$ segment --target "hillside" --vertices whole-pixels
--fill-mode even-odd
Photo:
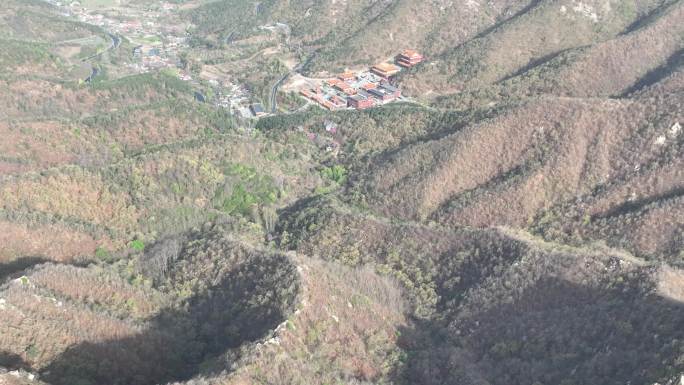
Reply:
[[[430,91],[445,92],[445,86],[451,86],[453,91],[465,91],[502,84],[501,90],[520,92],[524,96],[531,94],[522,90],[518,91],[516,87],[532,87],[534,94],[542,93],[579,96],[579,90],[565,90],[573,82],[596,87],[598,79],[612,82],[617,70],[641,71],[655,67],[661,63],[682,44],[675,20],[681,15],[681,4],[656,1],[652,2],[636,1],[619,2],[601,1],[578,2],[574,1],[539,1],[527,12],[504,22],[435,59],[434,65],[421,67],[415,77],[407,80],[407,85],[417,92],[425,92],[429,86]],[[620,66],[620,63],[633,62],[626,55],[630,53],[640,52],[641,65]],[[660,41],[659,45],[646,45],[656,37]],[[636,50],[627,49],[640,44],[644,45]],[[604,74],[598,75],[597,68],[605,69]],[[652,50],[649,55],[641,55],[644,50]],[[555,83],[542,86],[543,81]],[[591,82],[590,77],[595,74],[595,78]]]
[[[507,110],[494,118],[470,125],[438,139],[421,141],[394,152],[382,153],[360,166],[359,174],[365,175],[354,188],[358,201],[386,215],[417,219],[430,219],[444,224],[482,227],[496,225],[528,226],[538,220],[545,224],[554,220],[552,206],[563,204],[573,208],[579,227],[586,218],[611,217],[613,222],[620,221],[621,206],[638,209],[649,203],[653,209],[672,203],[677,208],[683,181],[679,165],[682,161],[681,138],[677,125],[681,118],[681,95],[672,92],[653,99],[605,99],[541,98]],[[664,240],[663,228],[642,227],[642,237],[659,237],[665,242],[678,242],[678,228],[681,224],[677,210],[667,209],[662,212],[668,219],[661,221],[674,232]],[[633,244],[637,253],[657,255],[652,248],[648,251]],[[667,252],[677,254],[677,247]]]
[[[406,48],[417,48],[430,60],[401,81],[414,94],[440,94],[493,87],[494,93],[499,88],[525,95],[529,94],[527,87],[557,95],[594,95],[588,90],[580,90],[578,82],[599,86],[595,81],[632,82],[664,63],[682,47],[678,20],[681,16],[681,2],[663,0],[615,2],[601,0],[584,2],[564,0],[530,2],[512,2],[500,1],[459,3],[434,1],[417,3],[408,1],[388,2],[261,2],[258,7],[237,1],[213,2],[190,11],[188,16],[198,26],[197,35],[219,41],[229,36],[234,39],[261,33],[258,27],[277,22],[287,24],[290,44],[315,52],[305,71],[310,73],[339,71],[346,67],[367,66],[383,60]],[[629,54],[649,50],[649,55],[641,55],[639,65],[619,66],[626,62],[635,63]],[[597,72],[588,72],[596,68],[604,68],[606,72],[590,81],[581,82]],[[616,92],[614,84],[602,84],[601,94]],[[620,73],[628,68],[633,73]],[[526,80],[513,80],[524,75]],[[495,87],[503,82],[506,87]],[[223,20],[235,20],[224,24]]]
[[[198,34],[216,41],[231,35],[246,36],[258,33],[258,26],[276,22],[286,23],[290,28],[291,41],[318,53],[307,69],[311,72],[324,71],[328,68],[339,70],[348,66],[367,65],[386,58],[407,47],[422,47],[430,56],[435,56],[505,19],[525,10],[529,6],[528,2],[503,1],[491,1],[486,4],[438,1],[418,2],[408,1],[384,2],[361,0],[339,2],[320,2],[314,1],[292,2],[260,2],[258,6],[240,1],[227,1],[213,2],[189,11],[188,15],[198,27]],[[224,23],[225,19],[233,22]]]
[[[407,351],[409,359],[397,374],[406,383],[442,384],[564,383],[576,376],[590,383],[620,384],[631,379],[641,382],[668,379],[667,370],[679,370],[679,349],[657,336],[678,334],[682,307],[671,288],[680,286],[681,273],[656,265],[651,265],[620,251],[598,246],[577,248],[542,241],[526,233],[505,228],[478,230],[466,228],[451,230],[436,226],[391,222],[342,206],[338,201],[313,201],[298,210],[283,227],[283,242],[301,253],[316,255],[350,265],[368,265],[397,278],[411,297],[416,321],[402,333],[398,344]],[[646,359],[635,352],[649,352]]]
[[[115,272],[95,266],[85,268],[47,264],[33,269],[24,276],[2,286],[3,329],[11,327],[13,331],[2,336],[6,356],[22,357],[24,368],[38,372],[44,380],[54,384],[97,383],[151,384],[163,380],[181,380],[196,376],[233,383],[259,378],[263,369],[276,363],[285,370],[293,370],[287,383],[304,383],[318,375],[320,381],[349,378],[379,379],[387,375],[397,357],[394,333],[404,322],[401,297],[395,285],[369,271],[356,271],[295,255],[290,256],[254,249],[227,238],[223,227],[213,227],[163,240],[135,258],[133,264],[116,263]],[[336,371],[317,372],[316,365],[329,365],[330,355],[325,349],[346,340],[346,353],[339,356]],[[227,377],[220,368],[232,362],[241,362],[241,369]],[[324,294],[333,291],[339,293],[339,301],[331,304]],[[365,346],[366,337],[375,340],[372,350]],[[317,361],[302,360],[302,354],[314,356]],[[262,341],[257,346],[248,345],[249,341]],[[6,358],[2,364],[17,366]],[[300,340],[300,331],[306,333],[306,340]]]
[[[7,0],[0,9],[0,314],[0,384],[22,385],[387,384],[466,385],[679,384],[684,368],[684,133],[683,0],[386,1],[94,0],[71,2]],[[299,96],[300,87],[317,84],[345,69],[367,68],[408,48],[418,50],[426,60],[390,80],[404,94],[395,101],[364,109],[325,109]]]
[[[151,285],[155,271],[142,276],[139,268],[123,265],[117,274],[96,267],[84,268],[44,264],[22,278],[5,285],[2,291],[4,329],[12,325],[13,333],[3,334],[3,345],[13,354],[23,355],[28,364],[50,383],[61,384],[109,382],[115,375],[118,383],[147,384],[159,381],[186,378],[196,371],[201,361],[223,354],[227,349],[239,347],[246,339],[259,339],[290,312],[297,294],[296,268],[284,257],[255,251],[216,237],[206,236],[198,242],[184,244],[176,256],[178,267],[164,272],[167,278]],[[267,300],[259,290],[271,290],[273,284],[283,285],[281,293]],[[213,271],[205,271],[200,286],[195,283],[200,262],[205,266],[213,266]],[[226,301],[233,304],[231,308],[218,310],[214,304]],[[162,256],[148,253],[139,258],[158,258]],[[183,268],[181,262],[191,264],[193,272]],[[262,330],[253,323],[257,319],[264,323]],[[219,337],[215,330],[223,330],[225,334]],[[25,315],[42,314],[40,319]],[[242,297],[247,290],[252,297]]]

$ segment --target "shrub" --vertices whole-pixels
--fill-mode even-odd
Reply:
[[[129,243],[130,248],[138,252],[142,252],[145,248],[145,246],[144,242],[138,239],[135,239]]]
[[[321,175],[325,178],[329,179],[338,184],[344,184],[347,178],[347,171],[344,166],[340,165],[336,165],[334,166],[325,168],[321,171]]]

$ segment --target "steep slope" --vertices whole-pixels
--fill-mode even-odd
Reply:
[[[403,1],[386,3],[385,8],[355,30],[348,34],[340,33],[336,29],[322,40],[323,47],[314,59],[309,69],[311,71],[343,68],[343,66],[366,66],[393,56],[402,49],[411,48],[419,48],[429,57],[436,57],[447,49],[463,42],[480,32],[526,9],[531,2],[517,2],[504,0],[483,3],[469,2],[428,1],[423,2]],[[345,19],[356,20],[360,17],[352,14]]]
[[[626,1],[619,2],[598,0],[600,1],[536,1],[523,12],[482,33],[460,45],[453,45],[441,55],[433,60],[432,65],[422,66],[416,73],[406,77],[405,86],[415,93],[422,93],[435,90],[439,92],[470,89],[486,86],[535,67],[560,55],[565,51],[587,46],[613,38],[663,2],[659,1]]]
[[[631,87],[626,93],[638,97],[656,97],[659,95],[666,95],[672,93],[681,92],[684,88],[684,51],[680,50],[679,55],[675,54],[662,66],[652,71]]]
[[[618,206],[629,200],[654,200],[675,198],[682,187],[682,178],[679,165],[682,157],[680,133],[671,130],[680,122],[681,95],[669,94],[657,99],[614,100],[582,99],[541,99],[504,112],[497,117],[462,129],[443,138],[423,141],[394,152],[378,155],[357,171],[363,176],[352,188],[358,201],[383,214],[408,218],[430,218],[444,224],[478,226],[507,225],[526,226],[547,209],[564,202],[573,207],[578,216],[593,215],[610,207],[590,209],[584,204],[576,204],[601,194],[601,190],[614,189],[611,206]],[[681,223],[674,210],[665,222]],[[675,231],[668,242],[679,238]],[[663,234],[654,228],[652,235]]]
[[[528,93],[547,93],[557,95],[583,97],[608,96],[617,96],[629,90],[652,71],[656,70],[680,55],[684,45],[684,31],[679,21],[684,17],[684,4],[678,1],[662,7],[650,20],[639,25],[614,39],[598,43],[586,48],[564,53],[533,70],[528,74],[523,74],[519,80],[511,80],[521,82]]]
[[[274,338],[257,347],[256,351],[241,363],[241,367],[221,382],[228,384],[261,383],[274,384],[309,384],[313,383],[380,384],[391,383],[395,369],[406,355],[397,345],[398,336],[406,324],[402,293],[392,280],[378,275],[370,269],[354,269],[301,256],[294,257],[302,277],[302,296],[299,309],[276,331]]]
[[[3,21],[0,25],[3,38],[10,40],[23,40],[35,42],[48,42],[53,43],[92,36],[95,31],[101,32],[97,27],[67,19],[60,15],[58,9],[46,2],[33,0],[25,1],[7,0],[0,12],[0,17]]]
[[[233,125],[231,118],[221,111],[216,111],[188,99],[182,94],[177,96],[156,95],[157,100],[151,103],[133,106],[122,106],[81,118],[68,119],[52,115],[42,120],[38,117],[13,119],[0,123],[0,133],[7,139],[0,144],[3,155],[0,159],[0,174],[15,174],[71,164],[75,164],[88,167],[120,160],[126,156],[144,151],[154,146],[186,140],[196,137],[207,137],[226,130]],[[89,90],[85,96],[102,97]],[[152,79],[155,83],[160,80],[159,86],[164,87],[164,79]],[[134,82],[144,82],[145,78],[129,79]]]
[[[477,2],[464,2],[431,1],[419,2],[402,0],[394,2],[355,0],[351,1],[307,1],[261,2],[257,5],[239,1],[222,1],[209,3],[189,12],[188,17],[198,26],[197,35],[215,41],[223,41],[227,37],[237,39],[257,33],[259,25],[278,22],[288,24],[292,45],[299,44],[318,52],[306,68],[307,72],[334,71],[350,66],[367,65],[394,55],[400,50],[410,47],[420,48],[430,55],[436,55],[500,21],[525,10],[529,2],[519,2],[504,0],[492,1],[481,4]]]
[[[399,343],[408,353],[408,358],[395,374],[399,383],[443,384],[576,383],[595,383],[618,384],[635,379],[641,383],[669,380],[681,371],[681,347],[661,335],[682,335],[678,325],[682,314],[681,271],[649,264],[626,253],[604,247],[576,248],[545,242],[526,233],[505,228],[481,230],[469,229],[450,229],[407,222],[398,223],[359,212],[329,200],[316,200],[287,213],[282,238],[290,247],[345,263],[371,266],[382,273],[396,276],[413,298],[414,321],[403,331]],[[644,357],[634,352],[648,352]]]
[[[569,383],[575,379],[582,383],[620,384],[629,381],[648,383],[666,381],[680,372],[681,347],[671,346],[671,339],[661,340],[662,335],[679,336],[681,331],[678,325],[683,310],[681,300],[674,300],[658,288],[669,285],[668,279],[658,269],[636,266],[618,259],[589,257],[560,252],[547,255],[529,256],[468,293],[457,316],[447,329],[449,344],[438,346],[438,351],[450,359],[431,364],[429,360],[435,352],[422,353],[410,372],[416,383],[479,383],[483,379],[492,384],[525,383],[531,380],[543,383]],[[430,380],[437,373],[442,380]],[[418,377],[421,367],[428,367]]]
[[[406,289],[411,301],[412,313],[419,318],[440,317],[449,311],[449,301],[456,301],[469,286],[490,274],[493,265],[510,263],[524,253],[526,246],[495,231],[480,231],[462,228],[455,230],[411,223],[394,223],[388,219],[375,217],[352,209],[331,198],[318,198],[292,208],[282,216],[284,220],[281,229],[281,245],[308,254],[352,266],[369,265],[386,274],[395,276]],[[453,275],[461,275],[462,279],[455,279]]]
[[[179,12],[194,24],[180,50],[195,80],[185,83],[168,71],[127,76],[122,60],[82,62],[110,42],[101,29],[76,22],[38,0],[7,1],[0,10],[0,67],[0,156],[0,383],[149,385],[156,384],[579,384],[674,383],[684,369],[683,291],[684,225],[682,0],[396,1],[175,1],[171,4],[136,0],[147,11]],[[242,123],[217,106],[197,101],[198,71],[221,73],[228,81],[249,85],[256,100],[269,93],[275,80],[302,60],[311,75],[384,61],[406,47],[420,50],[428,60],[395,80],[417,98],[364,111],[328,111],[310,108]],[[123,45],[114,56],[125,58],[133,48]]]
[[[128,106],[150,104],[164,99],[183,98],[189,100],[192,96],[187,85],[178,79],[167,75],[144,74],[125,78],[97,85],[91,88],[84,87],[77,84],[31,77],[14,77],[0,80],[1,84],[9,91],[0,95],[4,108],[0,117],[9,120],[17,120],[29,117],[33,119],[61,117],[66,118],[75,118],[84,117],[121,110]]]
[[[304,383],[332,381],[387,383],[401,356],[397,343],[397,332],[405,323],[401,292],[392,281],[378,276],[372,271],[345,268],[296,254],[285,255],[251,248],[231,239],[223,226],[206,226],[201,230],[164,239],[129,262],[86,267],[46,264],[33,268],[27,275],[3,285],[0,291],[0,326],[3,350],[0,366],[38,371],[41,378],[51,384],[95,383],[102,384],[147,384],[194,378],[187,383],[241,383],[257,381],[272,383]]]
[[[461,98],[501,95],[524,97],[541,93],[566,96],[611,96],[627,91],[649,73],[673,58],[682,48],[681,30],[682,3],[674,0],[625,1],[599,0],[583,1],[569,0],[462,2],[427,1],[418,3],[409,1],[377,2],[359,0],[340,2],[262,2],[257,5],[233,1],[212,2],[190,11],[188,16],[198,27],[196,36],[214,41],[210,46],[215,47],[229,37],[234,40],[262,33],[258,26],[282,23],[289,47],[303,58],[310,56],[304,71],[312,74],[333,73],[347,67],[364,67],[392,57],[403,48],[415,48],[426,55],[428,62],[400,76],[399,81],[407,92],[415,96],[433,97],[457,92],[464,93]]]
[[[36,268],[26,276],[4,285],[0,294],[2,309],[0,317],[4,350],[21,358],[51,384],[95,383],[102,384],[149,384],[190,377],[197,372],[202,361],[221,356],[224,352],[260,338],[284,319],[294,305],[299,286],[295,266],[284,256],[250,249],[210,232],[203,234],[191,234],[170,262],[174,262],[161,278],[148,269],[145,274],[121,263],[119,275],[106,267],[93,266],[86,268],[46,264]],[[150,253],[141,260],[160,257]],[[148,282],[156,277],[156,284],[151,288]]]

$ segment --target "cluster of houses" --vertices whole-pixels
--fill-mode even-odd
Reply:
[[[195,79],[191,72],[182,63],[180,53],[189,47],[189,35],[185,23],[173,23],[174,12],[179,8],[178,4],[164,0],[149,3],[144,9],[135,7],[116,7],[116,12],[108,9],[96,10],[86,8],[77,1],[67,0],[45,0],[64,9],[65,16],[77,17],[82,22],[99,26],[107,30],[112,38],[121,37],[136,44],[131,51],[133,59],[127,66],[133,73],[143,73],[165,69],[177,74],[180,79],[195,85],[200,85],[200,79]],[[267,114],[262,104],[251,104],[251,94],[246,88],[226,80],[221,84],[215,78],[208,81],[215,95],[211,100],[219,107],[229,109],[233,115],[248,119],[263,116]],[[201,102],[208,102],[205,93],[197,92],[194,98]],[[274,28],[285,29],[288,25],[276,24]]]
[[[325,130],[321,130],[321,127],[316,125],[308,127],[300,126],[296,130],[304,134],[308,140],[320,149],[330,153],[334,156],[338,155],[341,145],[341,138],[338,134],[339,129],[337,123],[329,120],[324,120],[322,128]]]
[[[160,46],[139,45],[135,47],[132,52],[135,63],[129,67],[137,69],[137,72],[147,72],[164,68],[177,68],[179,65],[179,61],[177,57],[168,55],[164,52]]]
[[[133,7],[120,8],[118,14],[105,10],[96,11],[84,7],[79,1],[61,0],[46,0],[50,3],[63,8],[66,16],[76,17],[79,21],[101,27],[109,31],[111,36],[125,36],[127,40],[139,43],[133,50],[133,55],[136,60],[128,66],[136,73],[142,73],[165,68],[177,68],[179,64],[179,52],[188,46],[188,35],[185,25],[165,22],[172,12],[178,8],[177,4],[161,1],[152,9],[141,10]]]
[[[370,68],[370,70],[357,73],[345,72],[334,78],[326,80],[313,87],[307,87],[300,89],[300,94],[310,100],[331,111],[349,108],[361,110],[392,102],[402,98],[400,89],[392,85],[392,79],[404,68],[410,68],[423,61],[423,57],[414,50],[406,50],[395,57],[395,63],[381,63]]]

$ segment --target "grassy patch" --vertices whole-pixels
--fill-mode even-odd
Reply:
[[[145,249],[145,245],[144,242],[138,239],[134,240],[129,243],[130,248],[136,251],[140,252],[144,250]]]
[[[330,180],[338,184],[344,184],[347,179],[347,171],[345,167],[341,165],[336,165],[324,168],[321,172],[321,175],[325,178]]]
[[[226,177],[226,182],[217,189],[213,202],[215,208],[229,214],[235,214],[247,216],[254,212],[256,208],[274,204],[277,200],[281,193],[277,187],[273,178],[268,175],[259,174],[254,168],[240,164],[229,164],[223,170]]]

